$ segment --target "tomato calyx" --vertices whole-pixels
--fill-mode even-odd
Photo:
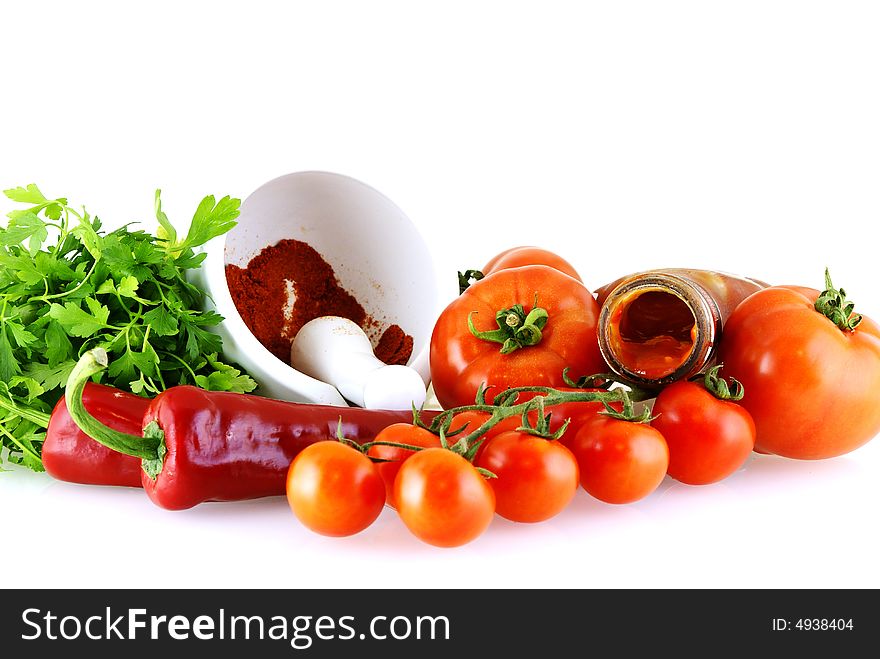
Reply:
[[[640,412],[636,413],[634,407],[634,401],[631,395],[621,388],[619,401],[623,404],[621,410],[616,409],[607,401],[602,400],[605,410],[598,413],[602,415],[617,420],[639,424],[647,424],[657,418],[653,416],[650,408],[646,406]]]
[[[479,339],[502,344],[501,354],[508,354],[525,347],[537,345],[542,339],[542,331],[545,327],[549,319],[547,311],[537,305],[537,293],[533,307],[528,313],[520,303],[509,308],[496,311],[495,319],[498,329],[485,331],[478,330],[474,324],[472,318],[476,311],[472,312],[468,315],[468,328],[472,335]]]
[[[731,377],[729,385],[725,378],[719,375],[719,373],[723,367],[723,364],[718,364],[704,374],[699,374],[689,379],[695,382],[703,381],[700,383],[716,398],[720,400],[735,402],[741,400],[744,396],[744,387],[742,383],[736,379]]]
[[[463,272],[458,271],[459,294],[463,294],[470,286],[473,283],[477,282],[485,277],[484,273],[479,270],[472,269],[468,269]]]
[[[819,296],[814,305],[816,311],[823,314],[843,331],[854,331],[862,320],[862,315],[854,313],[854,303],[846,299],[846,294],[843,288],[838,289],[833,286],[829,270],[826,266],[825,273],[825,289]]]
[[[571,422],[570,418],[566,419],[560,427],[554,432],[550,432],[550,426],[552,413],[545,413],[545,398],[542,396],[538,396],[533,399],[537,419],[533,426],[529,416],[529,409],[522,414],[521,425],[515,429],[518,432],[536,436],[549,441],[554,441],[560,439],[567,430]]]

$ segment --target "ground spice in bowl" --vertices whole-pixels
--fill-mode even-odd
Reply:
[[[244,268],[228,263],[225,270],[231,297],[245,324],[264,347],[279,359],[288,364],[290,357],[290,344],[302,326],[317,317],[331,315],[344,317],[358,324],[367,331],[378,325],[353,296],[341,287],[332,268],[315,249],[303,241],[286,239],[262,250]],[[412,353],[414,340],[397,325],[390,325],[380,336],[374,350],[377,358],[389,365],[406,364]],[[294,294],[294,303],[290,306],[291,290]]]

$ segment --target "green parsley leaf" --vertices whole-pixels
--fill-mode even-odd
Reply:
[[[53,320],[48,323],[44,336],[44,341],[46,345],[46,356],[49,367],[54,367],[72,358],[74,354],[73,350],[73,346],[67,335],[61,326],[57,321]]]
[[[195,253],[190,250],[189,249],[175,259],[174,266],[184,270],[194,269],[198,268],[207,256],[206,252]]]
[[[48,201],[36,185],[32,183],[25,188],[21,187],[7,189],[3,191],[6,197],[13,201],[24,203],[41,204]]]
[[[95,293],[99,295],[104,294],[111,294],[115,295],[117,291],[114,281],[109,278],[104,280],[95,292]]]
[[[51,367],[47,364],[41,364],[33,362],[25,366],[24,371],[25,375],[37,381],[47,392],[57,388],[62,388],[66,382],[70,373],[75,365],[75,361],[71,359]]]
[[[61,203],[58,203],[59,199],[54,202],[50,203],[44,208],[44,212],[47,218],[51,220],[56,221],[60,219],[64,209]],[[66,203],[66,200],[63,201]]]
[[[169,336],[177,334],[179,326],[177,318],[172,315],[164,306],[158,306],[143,315],[143,320],[151,329],[153,333],[162,336]]]
[[[45,391],[44,387],[36,380],[30,377],[16,376],[10,380],[10,387],[14,388],[20,386],[24,386],[27,391],[27,401],[30,402],[42,395]]]
[[[37,341],[37,337],[29,331],[24,328],[19,322],[8,321],[5,326],[11,331],[12,339],[19,347],[26,349],[30,356],[30,349]]]
[[[134,298],[137,297],[137,292],[139,284],[138,280],[133,276],[129,275],[122,278],[116,288],[118,294],[124,297]]]
[[[186,353],[191,360],[195,360],[200,353],[219,352],[222,348],[222,339],[217,335],[203,329],[185,317],[180,317],[182,322],[186,339],[185,347]]]
[[[177,239],[177,234],[176,230],[169,220],[166,214],[162,211],[161,200],[161,190],[157,189],[155,192],[154,204],[155,208],[155,214],[160,226],[156,234],[158,239],[173,247]]]
[[[20,450],[10,453],[10,461],[16,464],[27,467],[38,472],[44,471],[40,457],[41,448],[46,435],[46,432],[36,432],[36,426],[26,421],[18,426],[15,438],[16,447]]]
[[[7,334],[7,325],[5,322],[0,328],[0,381],[9,382],[12,378],[21,373],[21,368],[19,363],[14,354],[13,349]]]
[[[85,298],[91,313],[85,311],[77,304],[73,302],[67,302],[63,305],[52,303],[48,314],[63,327],[69,336],[86,338],[107,327],[107,322],[109,315],[109,309],[94,298]]]
[[[102,254],[103,240],[98,234],[96,228],[90,223],[87,212],[80,221],[79,225],[72,230],[71,234],[80,240],[82,244],[92,257],[96,259],[100,259]]]
[[[34,212],[26,212],[21,214],[17,214],[9,223],[5,230],[0,230],[0,244],[9,245],[18,245],[27,240],[29,253],[33,256],[37,253],[48,236],[48,231],[43,221]]]
[[[226,196],[215,203],[214,195],[209,195],[202,200],[194,216],[185,240],[180,245],[178,251],[203,245],[213,238],[224,234],[236,225],[236,219],[240,214],[240,200]]]
[[[256,382],[247,375],[242,375],[241,371],[230,365],[217,361],[217,354],[208,355],[208,363],[216,370],[206,376],[202,375],[196,376],[196,383],[201,387],[210,391],[230,391],[240,393],[247,393],[253,391],[256,387]]]
[[[157,235],[126,225],[109,233],[101,232],[102,222],[82,208],[71,207],[65,198],[49,199],[35,185],[7,190],[6,197],[27,206],[7,213],[9,221],[0,233],[0,460],[41,469],[39,455],[50,411],[59,397],[80,352],[100,345],[109,351],[115,386],[144,395],[154,395],[176,384],[200,384],[218,390],[251,391],[257,384],[239,369],[220,360],[222,339],[208,330],[222,319],[215,311],[203,312],[204,293],[185,278],[186,271],[200,266],[206,255],[193,249],[234,226],[240,203],[236,199],[206,197],[197,209],[187,236],[183,241],[162,209],[160,197],[156,196]]]
[[[0,264],[6,268],[7,272],[25,284],[31,286],[41,283],[45,280],[45,276],[38,268],[34,260],[26,253],[13,253],[12,249],[10,252],[5,254],[0,251]]]

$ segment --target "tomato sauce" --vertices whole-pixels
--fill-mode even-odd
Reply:
[[[695,315],[683,300],[665,290],[643,290],[634,291],[630,298],[623,301],[614,312],[609,321],[610,346],[620,364],[632,373],[651,379],[658,379],[673,373],[686,362],[694,348],[697,330]]]

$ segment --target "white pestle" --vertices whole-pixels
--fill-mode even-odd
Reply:
[[[415,369],[400,365],[386,365],[375,356],[369,338],[357,324],[345,318],[334,316],[323,316],[308,322],[298,332],[291,345],[291,366],[304,374],[332,385],[348,400],[356,405],[369,409],[407,410],[414,406],[421,408],[426,398],[426,388],[421,376]]]

